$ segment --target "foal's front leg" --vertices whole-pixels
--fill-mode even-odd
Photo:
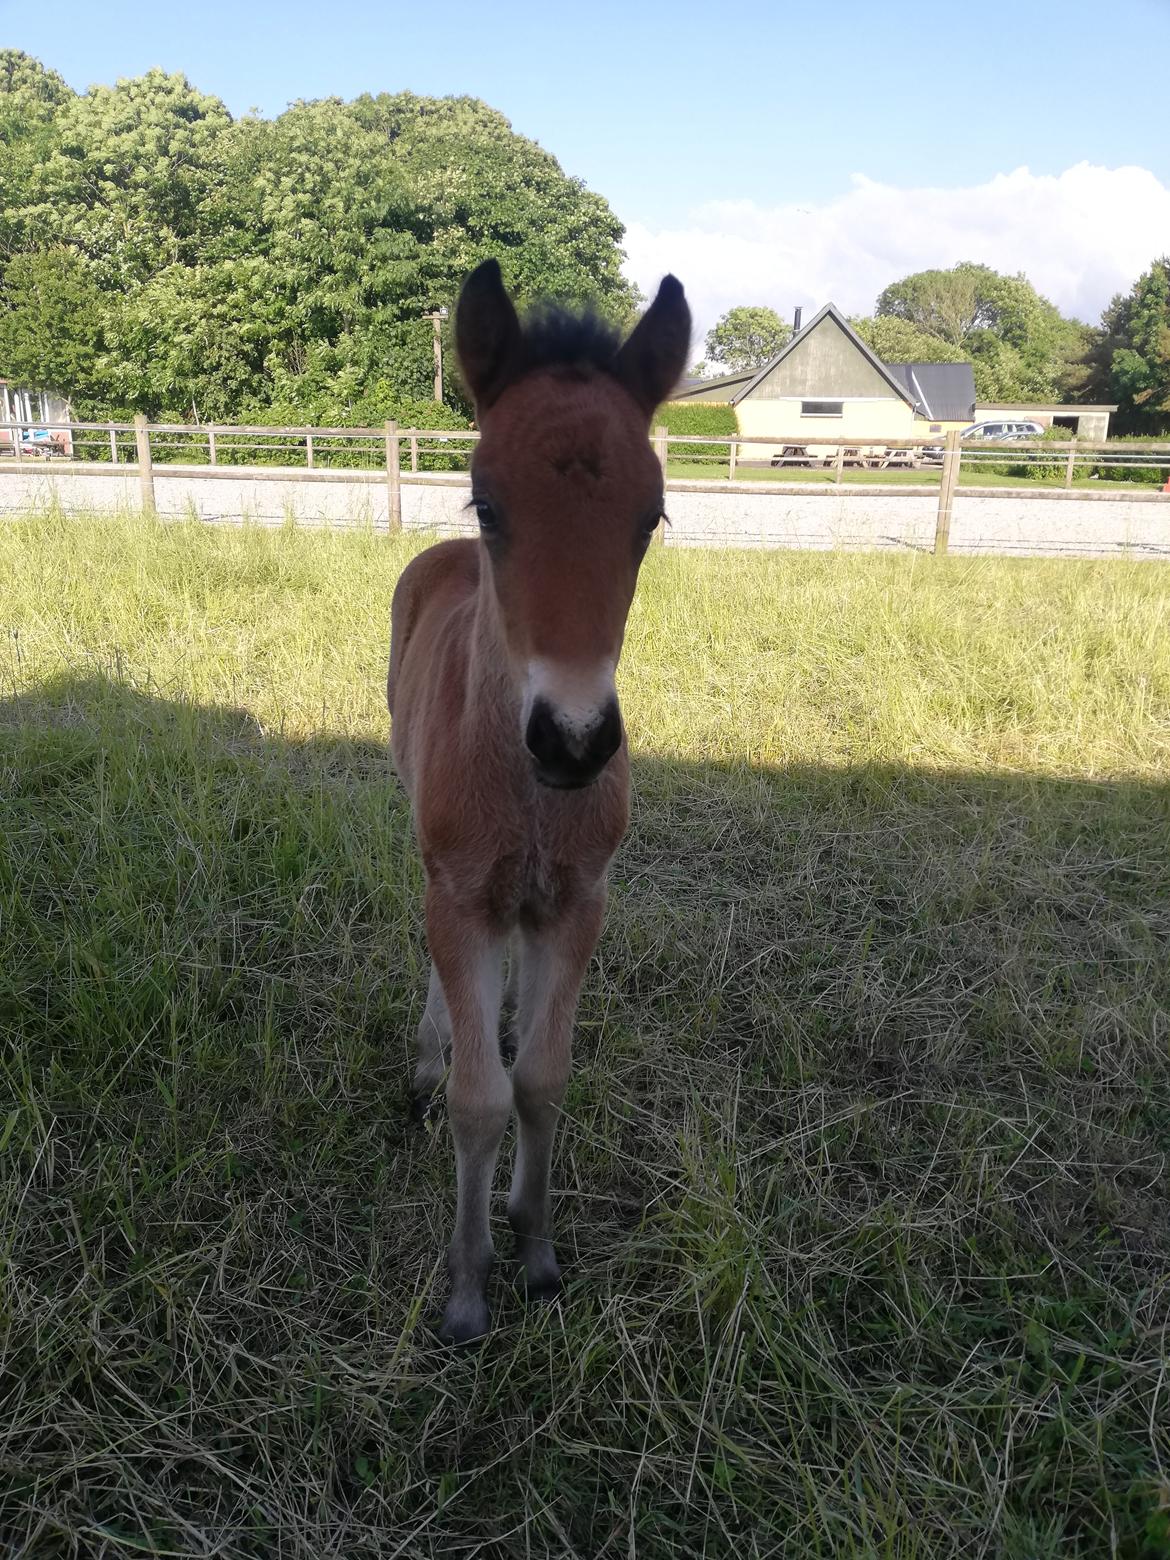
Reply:
[[[529,1297],[550,1300],[560,1291],[560,1273],[553,1246],[549,1183],[555,1136],[571,1065],[572,1030],[581,983],[601,929],[605,898],[603,889],[576,904],[569,913],[550,926],[523,934],[520,948],[516,1059],[511,1076],[518,1123],[518,1140],[508,1213],[516,1238],[517,1256]]]
[[[493,1260],[489,1215],[493,1176],[499,1145],[511,1111],[512,1090],[499,1055],[498,1034],[502,989],[502,938],[462,912],[442,890],[430,884],[427,895],[427,936],[450,1022],[451,1054],[447,1090],[447,1111],[455,1147],[457,1180],[457,1208],[454,1234],[449,1248],[450,1296],[439,1334],[447,1341],[462,1342],[484,1335],[490,1323],[485,1288]]]

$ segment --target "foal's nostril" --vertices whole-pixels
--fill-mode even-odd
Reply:
[[[533,706],[528,723],[525,737],[526,745],[539,764],[551,767],[564,757],[564,741],[555,721],[551,707],[544,701],[538,699]]]
[[[622,734],[620,711],[616,699],[611,699],[602,712],[602,719],[591,739],[589,746],[589,755],[599,767],[605,764],[614,754],[620,746]]]

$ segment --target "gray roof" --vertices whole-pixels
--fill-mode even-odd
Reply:
[[[932,421],[970,421],[974,414],[976,396],[972,365],[968,362],[938,363],[887,364],[886,368],[910,393],[920,414]]]
[[[690,377],[683,380],[672,392],[668,399],[690,399],[701,400],[708,397],[721,402],[729,400],[735,387],[750,380],[756,374],[754,368],[716,377]]]
[[[798,332],[793,334],[777,354],[759,369],[751,380],[731,397],[732,406],[746,398],[767,375],[811,332],[827,317],[832,318],[870,365],[884,378],[896,395],[917,409],[917,398],[873,352],[834,305],[829,302]]]

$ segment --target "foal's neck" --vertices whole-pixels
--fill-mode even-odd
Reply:
[[[516,733],[517,753],[519,758],[519,700],[510,668],[508,651],[487,561],[482,557],[470,640],[467,673],[467,688],[469,704],[477,720],[510,720]]]

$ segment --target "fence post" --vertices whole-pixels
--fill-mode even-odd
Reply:
[[[413,473],[417,473],[419,468],[419,451],[418,438],[416,433],[412,433],[409,440],[410,452],[410,468]]]
[[[668,430],[667,425],[660,424],[655,426],[653,433],[653,441],[654,451],[661,467],[664,489],[666,481],[668,452],[667,443]],[[665,521],[660,521],[655,531],[655,541],[659,544],[665,544]]]
[[[388,533],[400,532],[402,528],[400,471],[400,446],[397,421],[387,420],[385,424],[385,455],[387,479]]]
[[[216,436],[214,431],[208,431],[208,449],[209,465],[214,466],[217,464],[217,455]]]
[[[117,434],[114,427],[111,423],[109,431],[110,453],[112,464],[118,464]]]
[[[311,470],[314,465],[314,453],[313,436],[310,432],[305,438],[306,468]]]
[[[734,437],[730,440],[729,459],[729,481],[735,481],[736,472],[738,441]]]
[[[838,484],[842,482],[844,454],[845,449],[844,445],[838,445],[837,451],[834,464],[834,482]]]
[[[1077,434],[1071,436],[1064,487],[1071,490],[1073,484],[1077,442]]]
[[[959,429],[952,429],[946,435],[937,511],[935,545],[935,555],[945,555],[948,549],[955,489],[957,485],[962,453],[959,444]]]
[[[152,461],[150,448],[148,424],[144,414],[138,413],[134,418],[138,466],[141,494],[141,507],[143,514],[154,515],[156,511]]]

